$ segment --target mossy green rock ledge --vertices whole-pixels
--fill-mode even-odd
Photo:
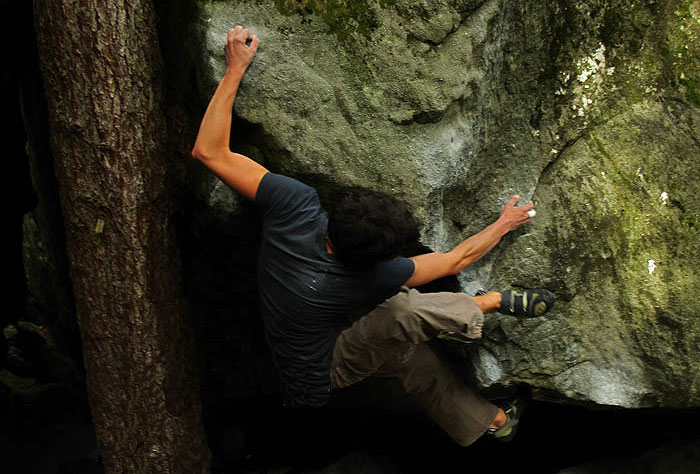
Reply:
[[[700,93],[700,7],[696,1],[553,1],[384,0],[366,1],[202,1],[200,34],[208,52],[202,59],[198,81],[203,102],[209,98],[224,69],[223,44],[227,29],[239,23],[251,28],[261,40],[260,50],[244,79],[235,106],[236,126],[233,146],[273,169],[317,185],[323,196],[339,186],[357,184],[389,192],[409,201],[425,224],[423,244],[443,252],[496,219],[504,203],[515,193],[536,203],[537,214],[532,223],[510,234],[486,257],[458,277],[465,291],[478,285],[494,289],[522,286],[550,288],[560,298],[552,313],[526,321],[500,315],[487,316],[484,341],[469,350],[468,363],[482,388],[498,389],[527,384],[536,397],[626,407],[700,407]],[[216,198],[217,206],[237,211],[237,202]],[[206,184],[215,196],[222,192],[212,183]]]

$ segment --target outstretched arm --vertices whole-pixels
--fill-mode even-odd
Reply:
[[[217,88],[209,104],[201,123],[198,135],[191,155],[199,160],[221,179],[226,184],[244,197],[254,200],[259,183],[268,170],[258,163],[243,155],[232,152],[229,147],[232,108],[240,82],[257,49],[259,41],[255,35],[251,36],[249,30],[238,26],[229,30],[225,47],[227,66],[226,71]]]
[[[445,276],[457,274],[469,265],[480,259],[496,245],[502,237],[512,230],[530,221],[528,213],[534,206],[531,202],[522,206],[515,206],[520,197],[515,195],[506,203],[499,219],[478,233],[470,237],[449,252],[445,253],[435,252],[412,257],[415,267],[414,273],[405,285],[410,287],[419,286]]]

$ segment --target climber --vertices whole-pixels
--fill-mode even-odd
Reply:
[[[409,258],[399,257],[404,245],[418,238],[420,226],[404,202],[390,196],[361,189],[351,190],[329,214],[321,207],[316,190],[294,179],[270,172],[258,163],[229,149],[233,103],[241,80],[257,50],[259,39],[238,25],[228,32],[225,48],[227,68],[204,114],[192,154],[238,194],[256,203],[263,215],[263,234],[258,263],[258,283],[265,334],[284,386],[287,406],[324,406],[331,390],[339,390],[371,376],[398,379],[405,392],[460,445],[467,446],[488,431],[501,440],[509,440],[515,432],[523,406],[521,400],[505,401],[497,406],[478,395],[450,370],[427,342],[441,336],[473,341],[481,337],[484,313],[497,311],[518,317],[539,317],[551,309],[555,296],[546,290],[493,291],[473,297],[463,293],[421,293],[413,288],[447,275],[454,275],[489,252],[505,234],[529,221],[533,203],[517,206],[519,196],[513,196],[495,222],[446,253],[434,252]],[[343,327],[349,313],[368,304],[371,310],[349,327]]]

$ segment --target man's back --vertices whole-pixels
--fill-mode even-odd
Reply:
[[[268,172],[260,183],[255,201],[263,210],[263,234],[258,263],[258,284],[261,300],[261,311],[267,337],[282,378],[290,405],[321,405],[326,402],[330,388],[329,369],[335,340],[353,311],[359,307],[375,305],[394,294],[413,272],[413,264],[409,259],[397,258],[362,271],[349,270],[327,251],[326,234],[328,218],[314,189],[286,176]]]

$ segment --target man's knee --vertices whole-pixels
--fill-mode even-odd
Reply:
[[[387,338],[399,342],[419,343],[431,339],[433,335],[425,331],[429,330],[423,322],[417,309],[416,302],[416,297],[420,297],[420,293],[415,290],[404,287],[399,293],[385,302],[382,306],[383,313],[380,317],[385,328]]]
[[[405,287],[403,287],[397,294],[385,301],[382,305],[383,309],[389,314],[391,318],[399,320],[408,319],[415,317],[415,309],[412,303],[414,298],[413,293],[418,291]]]

